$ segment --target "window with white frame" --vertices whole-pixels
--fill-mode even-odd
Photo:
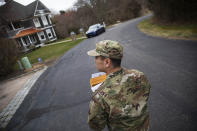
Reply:
[[[42,40],[46,40],[46,38],[43,31],[39,32],[38,33],[39,38],[42,42]]]
[[[40,27],[41,26],[40,22],[38,18],[34,18],[33,20],[35,25],[35,27]]]
[[[43,24],[44,25],[48,25],[48,23],[46,17],[47,16],[41,16],[41,17]]]
[[[48,15],[48,19],[50,24],[52,24],[50,15]]]
[[[53,36],[51,30],[52,29],[47,29],[46,32],[48,36],[48,38],[52,38]]]

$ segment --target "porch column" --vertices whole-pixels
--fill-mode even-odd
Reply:
[[[13,23],[11,21],[11,25],[13,29],[14,31],[15,29]]]
[[[25,50],[27,50],[26,46],[21,36],[20,39],[22,43]]]
[[[35,45],[38,45],[40,42],[38,34],[36,32],[35,37],[36,41]]]
[[[30,42],[31,45],[32,43],[32,42],[28,34],[28,38]]]
[[[38,40],[37,43],[40,44],[42,43],[42,40],[40,39],[40,35],[37,33],[36,32]]]
[[[56,37],[56,34],[53,27],[52,26],[52,31],[55,37]]]

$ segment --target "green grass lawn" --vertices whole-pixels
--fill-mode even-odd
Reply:
[[[57,40],[56,42],[59,42],[68,40],[72,40],[71,36],[69,37],[68,37],[64,39]],[[75,38],[85,37],[87,36],[81,36],[83,35],[79,34],[75,36],[77,37]],[[51,44],[51,43],[50,42],[50,44]]]
[[[138,25],[139,30],[145,33],[150,35],[155,36],[163,37],[173,39],[178,39],[193,40],[197,40],[197,25],[165,25],[157,24],[154,22],[153,21],[151,17],[150,19],[148,19],[141,21]]]
[[[29,59],[32,65],[33,64],[38,62],[38,60],[39,56],[42,60],[43,61],[45,61],[49,59],[56,59],[67,51],[71,48],[78,44],[79,43],[85,39],[81,39],[81,40],[72,41],[68,42],[63,42],[58,44],[52,45],[47,46],[39,48],[40,49],[36,49],[36,50],[29,53],[21,56],[21,58],[27,56]]]

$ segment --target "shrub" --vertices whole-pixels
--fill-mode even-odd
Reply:
[[[0,38],[0,77],[3,77],[13,72],[14,66],[16,64],[18,56],[19,56],[19,49],[15,40],[11,39]]]

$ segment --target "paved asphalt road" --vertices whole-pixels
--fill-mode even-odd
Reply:
[[[137,19],[131,20],[109,29],[105,33],[93,38],[85,40],[63,55],[53,66],[48,68],[46,72],[42,75],[34,86],[7,127],[7,130],[16,131],[90,131],[86,122],[87,121],[88,109],[91,92],[89,85],[89,79],[92,73],[97,72],[94,65],[94,59],[88,56],[86,52],[91,49],[95,48],[95,43],[101,40],[108,39],[120,41],[124,48],[124,57],[122,65],[127,68],[134,68],[143,71],[147,76],[152,86],[149,102],[149,108],[151,117],[150,122],[150,131],[196,131],[197,113],[197,103],[196,99],[197,91],[197,42],[177,40],[170,40],[148,36],[138,31],[136,26],[139,21],[148,17],[142,17]]]

